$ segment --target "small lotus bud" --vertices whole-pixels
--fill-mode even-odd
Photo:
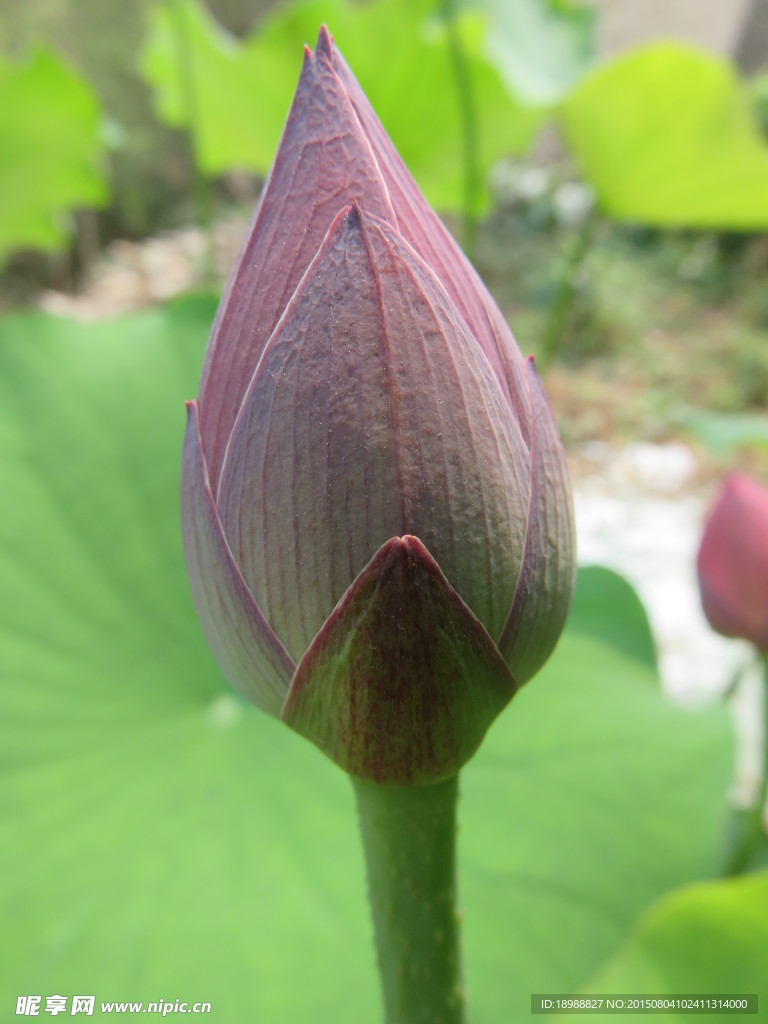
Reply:
[[[505,322],[479,278],[419,191],[325,28],[313,53],[307,49],[299,83],[272,169],[214,324],[197,402],[190,402],[182,472],[182,523],[191,585],[201,623],[222,671],[250,700],[306,736],[353,775],[394,783],[429,782],[454,774],[472,754],[495,716],[546,660],[560,635],[569,606],[575,571],[572,507],[564,453],[532,360],[522,358]]]
[[[768,491],[744,475],[732,475],[726,479],[708,515],[697,559],[698,578],[703,609],[712,629],[726,636],[747,639],[764,651],[768,651]]]

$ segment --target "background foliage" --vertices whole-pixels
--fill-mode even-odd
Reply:
[[[211,1001],[224,1021],[253,1012],[279,1022],[309,1017],[350,1022],[375,1014],[376,990],[351,789],[343,775],[305,742],[241,702],[225,685],[205,647],[189,597],[178,528],[178,469],[184,398],[194,392],[214,303],[197,297],[161,309],[89,327],[35,313],[0,323],[0,434],[12,503],[4,503],[0,520],[4,683],[0,696],[5,771],[1,791],[4,805],[0,896],[4,921],[15,924],[3,943],[5,1005],[20,991],[91,991],[97,984],[99,999],[149,999],[173,992]],[[460,888],[466,916],[467,981],[477,1021],[504,1019],[534,990],[571,989],[585,982],[628,936],[634,919],[655,899],[691,878],[709,878],[718,868],[733,745],[722,708],[690,713],[671,704],[659,691],[645,612],[626,584],[604,570],[582,570],[572,622],[556,654],[538,679],[515,699],[463,776]],[[302,985],[291,982],[300,962]]]
[[[446,31],[430,0],[381,0],[364,6],[345,0],[314,0],[284,7],[261,21],[258,30],[239,42],[223,31],[197,0],[185,0],[172,6],[157,8],[144,60],[145,73],[156,91],[158,114],[174,125],[188,126],[193,133],[196,158],[203,172],[213,175],[237,168],[267,173],[295,87],[304,42],[314,43],[318,25],[326,21],[333,29],[335,39],[403,157],[433,205],[441,209],[460,209],[463,200],[455,113],[449,105],[435,105],[434,97],[455,90]],[[461,16],[461,30],[478,116],[478,193],[473,199],[475,213],[487,207],[486,177],[491,164],[505,153],[520,153],[529,146],[542,117],[506,91],[495,69],[483,56],[484,25],[476,18]],[[185,94],[180,58],[194,80]]]
[[[656,44],[642,48],[594,72],[576,88],[563,105],[561,124],[585,176],[594,184],[603,210],[613,216],[641,223],[755,230],[768,227],[768,148],[758,127],[747,91],[726,62],[691,48],[672,44]]]
[[[14,248],[29,247],[48,249],[60,247],[68,237],[67,212],[76,205],[104,205],[109,195],[102,159],[102,116],[98,99],[85,81],[52,53],[41,50],[32,55],[21,65],[0,58],[0,252],[0,263]]]

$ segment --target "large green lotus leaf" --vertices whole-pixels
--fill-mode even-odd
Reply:
[[[194,396],[213,302],[201,300],[122,320],[87,327],[37,316],[0,323],[0,446],[3,454],[1,643],[2,817],[2,1006],[18,992],[95,992],[98,999],[207,999],[221,1021],[313,1019],[359,1020],[357,1008],[373,1000],[373,964],[364,939],[367,929],[352,797],[344,777],[286,728],[240,704],[218,674],[197,626],[186,583],[178,520],[178,480],[184,397]],[[339,963],[349,964],[349,979],[339,976]]]
[[[84,80],[52,54],[41,50],[19,65],[0,59],[0,262],[14,248],[54,249],[66,241],[69,225],[67,214],[74,206],[102,205],[109,195],[101,163],[101,114],[97,98]]]
[[[643,916],[622,948],[588,984],[585,989],[595,993],[700,994],[758,994],[762,1020],[768,992],[768,871],[735,879],[686,887],[662,899]],[[734,1012],[707,1014],[706,1020],[728,1024],[734,1020]],[[663,1020],[673,1022],[691,1020],[690,1014],[668,1013]],[[580,1014],[580,1020],[600,1021],[606,1019],[596,1014]]]
[[[682,416],[681,425],[687,430],[715,456],[722,459],[732,459],[739,450],[753,448],[762,451],[768,450],[768,416],[759,412],[725,413],[702,409],[694,409]]]
[[[311,0],[285,5],[266,18],[257,31],[242,42],[231,38],[197,0],[179,0],[178,5],[157,7],[143,57],[143,71],[154,88],[157,114],[172,125],[193,127],[196,158],[204,173],[216,175],[238,167],[265,173],[272,160],[297,81],[305,42],[313,46],[321,23],[326,23],[413,175],[433,205],[444,210],[460,209],[463,203],[462,144],[458,101],[447,37],[430,0],[377,0],[362,5],[345,0]],[[542,114],[517,102],[504,86],[495,68],[483,55],[483,25],[475,15],[461,15],[459,22],[477,113],[478,164],[483,175],[500,155],[525,151],[541,123]],[[480,211],[488,201],[483,182],[479,184],[474,206]]]
[[[620,219],[650,224],[760,231],[768,225],[768,147],[758,128],[748,92],[729,63],[713,55],[674,43],[648,45],[614,60],[589,75],[561,105],[561,122],[568,142],[586,178],[595,186],[600,204],[606,213]]]
[[[486,45],[488,54],[513,94],[535,104],[548,104],[557,100],[572,87],[588,68],[594,56],[596,15],[594,10],[568,0],[564,3],[559,0],[468,0],[469,5],[485,10],[490,18]]]
[[[141,57],[142,72],[153,88],[155,110],[158,118],[175,127],[186,127],[192,131],[196,162],[204,172],[213,175],[236,169],[246,169],[264,173],[271,164],[298,77],[303,54],[302,39],[291,54],[261,45],[256,37],[243,42],[228,33],[198,0],[181,0],[177,3],[157,5],[151,13],[149,34]]]
[[[625,654],[642,662],[655,672],[657,665],[656,648],[648,615],[639,597],[629,582],[613,570],[602,566],[591,565],[580,567],[577,578],[575,595],[569,621],[571,631],[598,638]]]
[[[112,322],[84,325],[30,313],[0,322],[0,446],[4,478],[0,510],[0,962],[0,1006],[14,1006],[17,994],[95,994],[98,1000],[209,1000],[216,1020],[355,1024],[378,1017],[378,996],[351,788],[342,773],[298,735],[240,702],[219,675],[201,637],[188,592],[178,525],[178,480],[185,398],[194,395],[213,303],[200,297]],[[569,989],[585,981],[626,936],[638,914],[665,891],[713,871],[732,751],[727,722],[720,709],[690,714],[664,701],[641,659],[624,655],[599,635],[568,630],[546,670],[513,701],[464,775],[460,843],[468,984],[477,1023],[516,1018],[534,987]]]
[[[634,919],[674,878],[680,883],[712,873],[718,863],[724,820],[724,796],[730,768],[730,749],[722,710],[689,713],[665,701],[648,666],[590,638],[568,630],[552,659],[532,684],[527,685],[492,731],[480,755],[464,770],[462,834],[463,850],[462,892],[466,906],[466,954],[470,991],[477,996],[476,1024],[524,1017],[533,992],[573,991],[616,947]],[[689,820],[683,832],[678,814]]]

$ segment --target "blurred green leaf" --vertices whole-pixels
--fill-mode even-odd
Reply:
[[[444,29],[431,0],[377,0],[362,5],[345,0],[312,0],[286,5],[264,19],[258,31],[241,42],[229,36],[197,0],[178,0],[174,4],[156,8],[143,58],[144,74],[154,88],[158,117],[174,125],[192,127],[197,162],[205,174],[214,175],[238,168],[265,173],[271,163],[298,78],[305,43],[313,44],[321,23],[326,22],[340,48],[412,173],[432,204],[443,211],[461,209],[463,196],[459,107]],[[461,15],[462,42],[471,72],[478,118],[479,166],[484,173],[500,155],[525,151],[541,123],[542,115],[510,97],[496,70],[482,55],[484,29],[476,15]],[[484,190],[478,197],[478,210],[488,201]]]
[[[749,82],[749,93],[755,109],[759,123],[764,135],[768,133],[768,71],[764,71],[753,77]]]
[[[724,874],[737,875],[768,868],[768,835],[764,821],[765,801],[759,795],[756,805],[732,808],[726,831],[726,854],[724,860]]]
[[[529,1012],[531,991],[574,991],[618,947],[631,924],[675,876],[682,882],[713,874],[720,862],[729,748],[722,708],[693,713],[680,709],[662,696],[656,675],[635,658],[624,657],[612,647],[568,629],[550,662],[494,726],[480,753],[465,769],[461,810],[462,876],[468,984],[477,1024],[520,1019]]]
[[[594,185],[603,211],[617,218],[646,224],[757,231],[768,226],[768,148],[758,129],[746,88],[727,61],[683,45],[666,43],[649,45],[614,60],[590,74],[561,105],[561,122],[568,142],[586,178]]]
[[[639,597],[629,582],[613,570],[600,566],[579,566],[575,592],[569,620],[569,628],[576,633],[599,638],[605,643],[648,666],[655,673],[657,666],[656,650],[648,615]]]
[[[352,791],[343,774],[304,740],[244,704],[226,687],[205,647],[188,592],[178,524],[178,480],[185,398],[194,395],[214,304],[198,297],[108,323],[81,324],[30,313],[0,322],[0,438],[4,488],[0,511],[0,767],[0,1004],[12,1005],[19,992],[95,993],[98,999],[209,999],[216,1019],[352,1024],[377,1018],[378,997]],[[616,649],[610,617],[589,635],[569,629],[547,667],[500,718],[463,777],[460,848],[468,985],[476,1024],[523,1018],[532,989],[580,985],[617,948],[642,910],[666,891],[715,870],[732,754],[728,718],[721,707],[691,714],[662,699],[649,665]]]
[[[280,48],[266,46],[255,36],[242,43],[218,24],[203,5],[195,0],[174,0],[152,10],[149,34],[142,58],[143,73],[153,87],[156,112],[160,119],[176,127],[189,127],[193,133],[196,160],[203,171],[212,175],[239,168],[265,172],[271,163],[301,66],[302,48],[300,42],[288,55]]]
[[[738,879],[689,887],[666,897],[644,915],[626,945],[583,989],[589,992],[737,994],[758,993],[761,1007],[768,994],[768,871]],[[707,1014],[706,1020],[726,1024],[734,1019],[734,1013]],[[666,1021],[690,1021],[690,1014],[664,1014]],[[596,1014],[580,1014],[580,1019],[600,1021],[606,1019]]]
[[[594,59],[596,15],[594,10],[574,3],[551,0],[470,0],[470,6],[485,10],[489,16],[489,28],[487,38],[487,52],[512,94],[534,104],[545,105],[560,99],[581,77]]]
[[[704,410],[695,410],[686,414],[681,420],[681,425],[700,441],[714,455],[720,457],[729,457],[741,449],[752,448],[763,450],[768,449],[768,416],[757,414],[727,414]]]
[[[51,53],[40,50],[20,65],[0,59],[0,262],[15,248],[55,249],[66,242],[70,226],[68,213],[74,206],[101,206],[108,199],[108,189],[101,162],[101,114],[97,98],[83,79]]]

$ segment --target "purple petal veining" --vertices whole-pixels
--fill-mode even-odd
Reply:
[[[215,321],[203,369],[199,403],[190,403],[182,471],[182,526],[193,597],[206,637],[225,675],[253,702],[312,740],[348,771],[373,779],[404,784],[433,781],[460,770],[501,708],[549,656],[563,628],[573,587],[575,566],[573,513],[564,452],[533,362],[524,360],[503,317],[471,265],[420,192],[325,28],[314,52],[307,49],[299,83],[275,159]]]

